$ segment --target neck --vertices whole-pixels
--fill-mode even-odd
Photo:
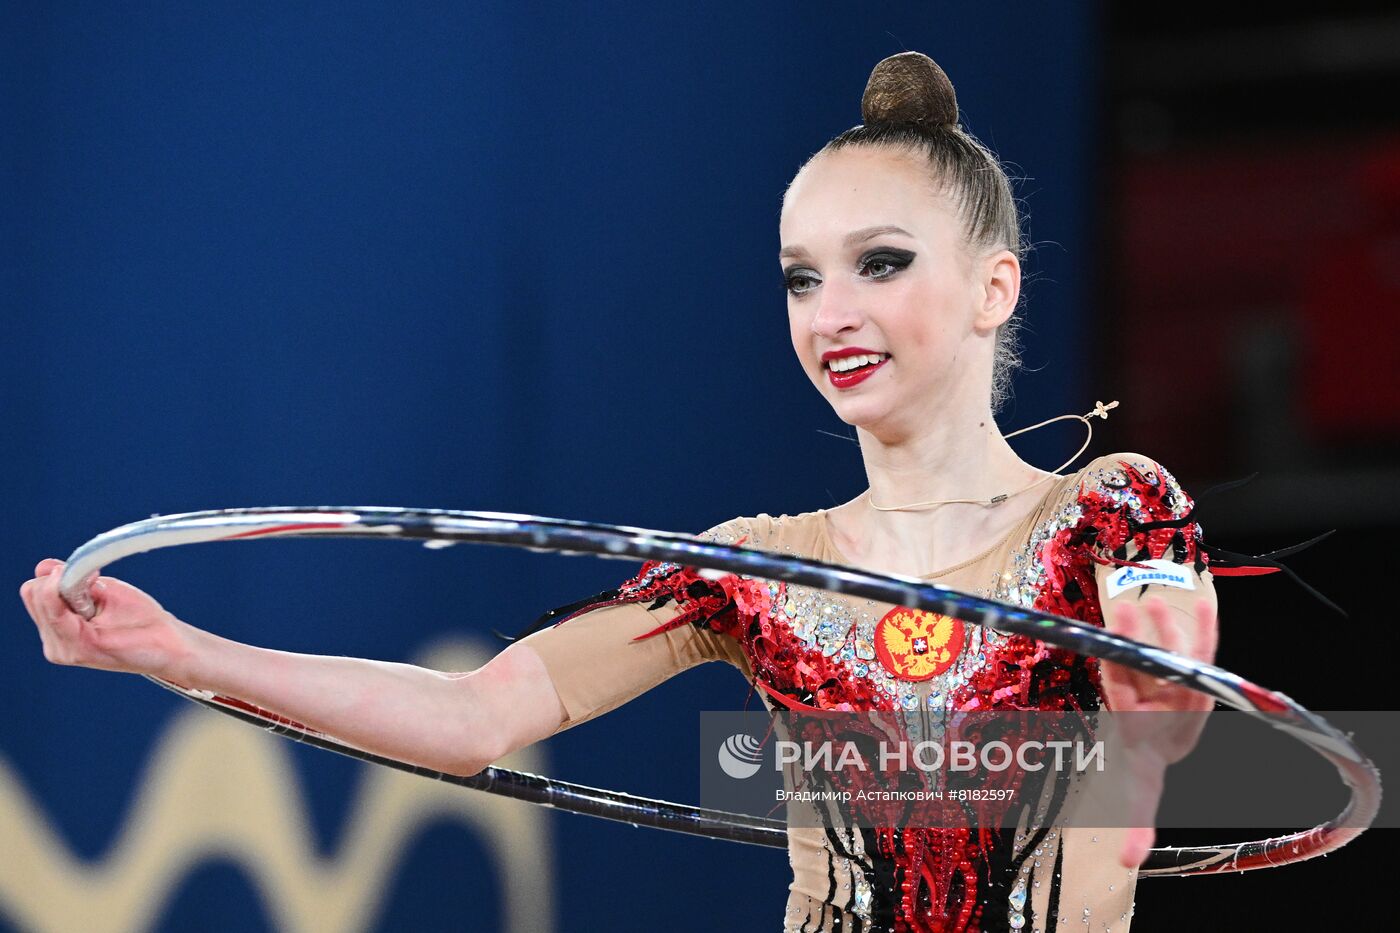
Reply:
[[[834,511],[839,511],[846,553],[856,560],[910,574],[932,571],[970,557],[994,543],[1028,512],[1045,486],[1023,489],[1047,474],[1022,461],[1002,436],[988,405],[942,412],[916,429],[903,432],[857,429],[870,491]],[[997,506],[955,502],[911,511],[880,511],[870,507],[870,501],[887,508],[934,500],[957,499],[988,500],[1004,493],[1011,498]]]
[[[858,429],[871,500],[886,507],[950,499],[976,499],[982,502],[1005,493],[1011,493],[1044,474],[1023,461],[1006,441],[989,411],[955,422],[945,419],[916,434],[891,440]],[[982,510],[987,508],[970,503],[949,503],[945,509]],[[917,516],[919,511],[897,512],[888,516]],[[946,507],[934,505],[930,511]]]

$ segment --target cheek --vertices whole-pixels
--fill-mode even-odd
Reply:
[[[929,305],[926,295],[911,293],[901,296],[897,302],[893,302],[882,328],[890,339],[908,351],[925,352],[939,341],[939,330],[936,310]]]
[[[952,345],[957,341],[957,316],[954,302],[946,295],[926,286],[921,288],[911,288],[900,296],[893,309],[895,313],[890,321],[890,326],[898,330],[906,347],[922,353],[953,354],[956,348]]]
[[[930,314],[925,316],[919,323],[919,338],[925,348],[952,351],[955,340],[955,333],[948,320]]]

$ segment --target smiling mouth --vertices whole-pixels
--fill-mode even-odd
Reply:
[[[839,391],[852,389],[861,384],[887,363],[892,358],[887,354],[863,354],[863,355],[834,358],[825,363],[828,382]],[[839,366],[848,367],[844,369],[835,368]]]
[[[824,363],[825,368],[833,374],[842,375],[852,374],[867,370],[872,369],[890,358],[889,354],[880,353],[834,358]]]

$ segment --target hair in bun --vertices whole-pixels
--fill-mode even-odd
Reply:
[[[903,52],[880,61],[872,71],[862,98],[863,123],[835,136],[818,154],[854,147],[889,148],[925,158],[931,188],[947,199],[957,212],[968,248],[976,255],[1005,248],[1021,260],[1025,252],[1020,216],[1008,176],[997,155],[960,125],[955,89],[945,72],[929,57],[917,52]],[[1011,376],[1020,365],[1017,333],[1021,322],[1017,313],[998,329],[995,342],[991,394],[993,411],[999,410],[1010,394]]]
[[[907,124],[928,128],[958,124],[958,110],[955,91],[949,77],[932,59],[921,53],[910,51],[888,57],[876,65],[868,80],[861,103],[863,121],[866,126]]]

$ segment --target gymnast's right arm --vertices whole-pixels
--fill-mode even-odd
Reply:
[[[91,622],[72,612],[57,591],[63,562],[47,558],[36,567],[35,577],[21,585],[20,594],[39,631],[46,659],[54,663],[153,675],[186,686],[236,697],[277,712],[365,750],[450,774],[473,775],[499,758],[559,731],[568,715],[541,656],[526,644],[512,644],[476,672],[445,673],[405,664],[354,658],[297,654],[240,644],[196,628],[176,618],[141,590],[114,578],[100,577],[91,590],[100,610]]]

